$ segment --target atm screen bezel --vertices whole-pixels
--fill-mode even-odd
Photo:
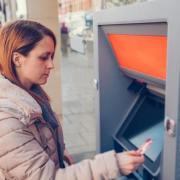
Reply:
[[[145,93],[147,94],[140,95],[136,100],[136,101],[133,106],[129,111],[123,120],[120,126],[121,127],[118,127],[114,135],[113,135],[116,142],[122,146],[125,150],[137,150],[137,147],[134,145],[127,139],[123,136],[124,134],[124,133],[128,127],[130,122],[132,121],[133,115],[134,114],[137,112],[140,107],[139,104],[141,104],[147,97],[154,98],[159,102],[163,104],[164,104],[164,99],[161,98],[157,96],[153,95],[149,93]],[[144,155],[145,159],[145,161],[143,165],[146,170],[151,174],[154,176],[156,176],[159,174],[160,170],[160,164],[162,151],[158,156],[156,160],[154,161],[153,161],[146,155]]]

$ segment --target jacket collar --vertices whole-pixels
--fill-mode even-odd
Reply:
[[[41,108],[34,98],[27,92],[23,89],[14,84],[0,74],[0,111],[6,112],[12,115],[13,115],[13,117],[20,119],[24,124],[29,125],[27,124],[32,124],[35,119],[34,117],[40,117],[42,116],[42,112]]]

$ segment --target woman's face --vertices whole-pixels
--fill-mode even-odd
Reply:
[[[18,68],[16,65],[16,71],[19,79],[23,86],[29,89],[31,88],[33,84],[42,85],[46,83],[51,70],[52,69],[54,68],[53,60],[55,49],[53,40],[48,36],[45,36],[35,47],[27,56],[20,55],[19,60],[18,58],[19,64]]]

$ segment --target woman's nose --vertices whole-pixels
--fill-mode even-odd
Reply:
[[[47,66],[49,69],[53,69],[54,67],[54,63],[52,59],[49,59],[47,65]]]

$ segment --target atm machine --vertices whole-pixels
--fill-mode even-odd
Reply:
[[[153,142],[151,147],[145,154],[145,162],[137,171],[125,178],[127,179],[144,180],[180,180],[180,106],[180,22],[178,19],[180,15],[180,0],[155,0],[149,2],[139,3],[105,10],[95,13],[94,18],[94,52],[96,77],[95,81],[97,90],[97,152],[103,152],[114,149],[118,152],[138,149],[146,139],[151,138]]]

